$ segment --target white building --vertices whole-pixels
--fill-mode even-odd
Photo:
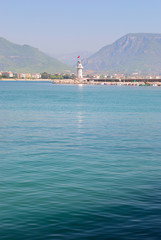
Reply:
[[[82,72],[83,67],[81,62],[80,59],[77,63],[77,77],[78,79],[82,79],[83,77],[83,70]]]
[[[41,74],[37,73],[38,74],[31,74],[31,78],[36,79],[40,79],[41,78]]]

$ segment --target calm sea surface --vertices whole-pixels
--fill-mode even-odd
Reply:
[[[146,240],[161,239],[161,88],[151,87],[85,86],[81,87],[72,85],[57,85],[41,82],[0,82],[0,240],[70,239],[96,239],[123,240],[142,239]]]

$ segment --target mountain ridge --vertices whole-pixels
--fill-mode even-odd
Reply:
[[[95,71],[119,72],[128,73],[136,72],[145,73],[161,73],[161,34],[157,33],[156,34],[146,33],[129,33],[120,38],[113,43],[105,46],[98,51],[87,59],[85,65],[85,69],[89,69]]]
[[[51,57],[44,53],[39,50],[39,49],[26,44],[22,45],[17,44],[9,41],[2,37],[0,37],[0,71],[26,72],[35,73],[44,72],[55,73],[60,72],[73,71],[72,67],[68,65],[61,62],[55,58]]]

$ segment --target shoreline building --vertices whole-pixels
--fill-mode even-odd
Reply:
[[[83,70],[82,72],[83,67],[81,62],[79,59],[77,62],[77,78],[79,79],[83,79]],[[80,57],[79,55],[78,59]]]
[[[8,72],[1,72],[2,77],[11,78],[13,77],[13,73],[10,71]]]

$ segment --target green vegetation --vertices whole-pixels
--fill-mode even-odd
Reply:
[[[63,76],[58,74],[54,74],[56,75],[50,75],[50,78],[53,79],[63,79]]]
[[[137,72],[145,74],[149,73],[153,74],[157,74],[161,73],[161,34],[127,34],[112,44],[106,46],[101,49],[87,60],[86,69],[97,71],[95,72],[101,71],[105,71],[108,73],[115,72],[119,73],[120,72],[127,74],[134,72]]]
[[[51,57],[43,53],[36,48],[26,45],[20,45],[12,43],[3,38],[0,38],[0,71],[6,71],[19,72],[17,73],[24,72],[36,73],[45,72],[55,73],[58,72],[64,73],[67,71],[73,71],[72,67],[62,63],[54,58]]]
[[[51,75],[53,74],[49,74],[46,72],[42,73],[41,74],[41,78],[44,79],[73,79],[77,76],[74,74],[66,74],[60,75],[62,74],[57,74]]]

